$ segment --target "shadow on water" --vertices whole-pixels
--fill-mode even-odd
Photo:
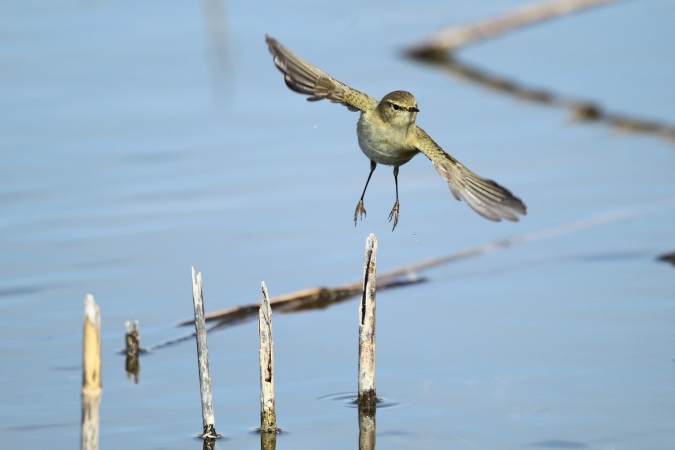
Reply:
[[[675,144],[675,126],[625,115],[610,113],[598,104],[588,100],[582,100],[569,97],[548,90],[529,87],[520,83],[492,73],[462,61],[452,54],[444,51],[408,51],[405,56],[417,61],[438,67],[457,77],[477,84],[485,88],[508,95],[516,99],[542,105],[569,110],[572,122],[578,123],[583,122],[587,123],[594,122],[603,123],[619,131],[624,132],[651,134]]]

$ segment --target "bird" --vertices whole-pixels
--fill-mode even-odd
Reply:
[[[290,51],[271,36],[266,35],[265,39],[275,65],[284,75],[285,84],[293,91],[310,96],[306,99],[313,102],[323,100],[344,105],[351,111],[360,113],[357,128],[358,143],[362,151],[370,160],[370,171],[354,214],[354,224],[365,216],[364,198],[369,183],[377,164],[393,166],[396,194],[396,201],[389,215],[389,221],[393,223],[392,231],[396,228],[399,218],[398,178],[399,168],[421,152],[431,161],[439,175],[447,182],[455,199],[464,201],[479,215],[491,221],[498,222],[504,220],[519,222],[519,215],[527,215],[527,209],[524,203],[507,189],[491,180],[478,176],[446,152],[421,128],[416,125],[418,109],[415,97],[407,91],[399,90],[388,93],[379,101],[335,79]]]

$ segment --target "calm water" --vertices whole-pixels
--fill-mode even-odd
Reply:
[[[424,272],[431,282],[378,294],[377,393],[395,405],[377,412],[377,447],[382,449],[499,448],[671,449],[675,438],[675,268],[654,258],[675,248],[675,144],[652,136],[619,133],[601,125],[572,125],[567,112],[520,102],[400,57],[401,50],[440,28],[495,14],[522,3],[517,1],[392,2],[323,4],[309,2],[247,3],[152,1],[7,1],[0,5],[0,350],[0,447],[73,448],[79,446],[81,333],[84,296],[92,292],[102,309],[103,383],[100,448],[178,449],[202,447],[193,436],[202,429],[194,342],[156,350],[142,359],[139,385],[126,379],[121,349],[125,320],[140,319],[143,346],[149,347],[187,332],[173,325],[191,316],[190,265],[203,273],[206,308],[210,311],[257,301],[263,279],[272,296],[319,285],[339,285],[360,279],[366,235],[374,232],[379,239],[378,270],[385,271],[431,257],[592,218],[604,220],[526,244]],[[674,4],[667,0],[625,2],[524,30],[462,51],[460,57],[495,74],[574,97],[596,101],[611,111],[675,124]],[[369,169],[354,134],[357,115],[327,102],[309,104],[285,86],[263,43],[266,32],[336,78],[378,98],[395,89],[412,90],[420,105],[419,124],[462,163],[510,188],[528,204],[529,214],[520,224],[490,224],[456,201],[426,159],[419,156],[400,170],[401,217],[394,234],[386,219],[395,198],[390,168],[378,167],[366,197],[368,217],[355,228],[351,217]],[[357,308],[353,301],[323,311],[274,316],[278,422],[287,432],[279,437],[278,448],[356,448],[358,440],[357,414],[340,395],[356,390]],[[247,323],[209,335],[217,430],[227,436],[216,448],[259,448],[258,384],[256,323]]]

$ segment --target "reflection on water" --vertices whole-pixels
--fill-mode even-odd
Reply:
[[[359,450],[375,450],[376,438],[376,421],[375,414],[370,415],[359,412],[358,416],[359,430]]]
[[[275,450],[276,448],[277,436],[277,432],[260,432],[260,446],[261,450]]]
[[[202,448],[202,450],[214,450],[216,446],[216,439],[208,438],[204,438]]]
[[[214,91],[214,99],[216,104],[227,104],[227,95],[231,89],[232,63],[229,53],[225,0],[202,0],[204,19],[204,27],[208,37],[207,61],[209,65],[211,80],[211,85]]]

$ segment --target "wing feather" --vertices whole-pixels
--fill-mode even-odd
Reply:
[[[324,72],[304,60],[283,46],[271,36],[265,36],[270,52],[274,57],[274,64],[283,73],[286,85],[293,91],[310,96],[307,101],[316,101],[325,99],[331,102],[343,104],[351,111],[364,111],[376,107],[378,102],[372,97],[353,89],[334,79]]]
[[[463,200],[478,214],[489,220],[496,221],[507,220],[517,222],[520,215],[527,215],[527,209],[524,203],[507,189],[493,181],[479,176],[472,172],[447,153],[431,139],[425,131],[417,126],[417,149],[431,160],[437,171],[447,182],[454,197],[458,200]]]

